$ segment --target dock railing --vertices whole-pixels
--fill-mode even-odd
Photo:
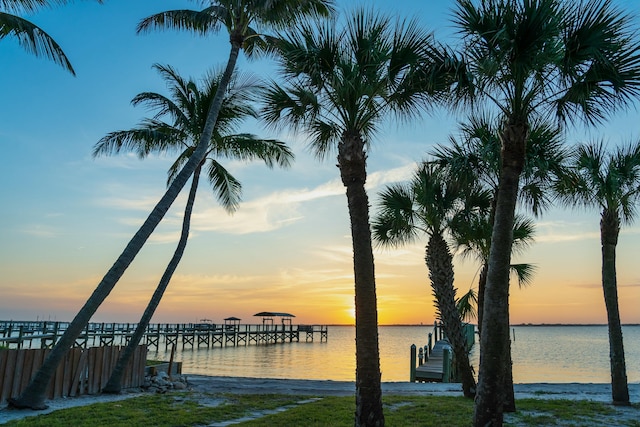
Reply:
[[[428,382],[447,382],[455,381],[456,373],[455,375],[453,361],[455,356],[447,338],[441,323],[435,322],[433,331],[428,333],[427,338],[427,344],[419,348],[413,343],[410,348],[410,373],[409,378],[411,382],[421,381]],[[475,342],[475,326],[470,324],[465,324],[463,332],[467,341],[467,347],[470,351]]]
[[[162,347],[167,349],[174,345],[193,348],[205,347],[274,344],[303,341],[312,342],[319,337],[320,343],[328,340],[328,327],[324,325],[266,324],[237,324],[183,323],[181,324],[149,324],[141,343],[158,350]],[[51,348],[62,335],[68,326],[69,322],[35,321],[0,321],[0,347],[17,348]],[[116,345],[124,345],[129,342],[137,325],[133,323],[89,323],[72,345],[76,348],[87,348],[93,346]]]

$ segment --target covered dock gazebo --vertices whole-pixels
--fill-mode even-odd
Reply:
[[[290,313],[280,312],[270,312],[264,311],[266,312],[260,312],[253,315],[257,317],[262,317],[262,321],[263,327],[266,325],[274,325],[274,320],[273,322],[274,317],[281,317],[281,321],[284,329],[284,326],[287,325],[291,328],[292,318],[296,316]]]
[[[225,331],[235,331],[239,330],[239,327],[241,319],[236,317],[229,317],[224,319],[225,325]]]

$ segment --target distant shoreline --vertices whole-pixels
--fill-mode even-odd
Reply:
[[[600,327],[603,326],[607,326],[607,324],[590,324],[568,323],[521,323],[509,325],[512,327],[518,326],[519,327],[526,327],[530,326],[541,327],[539,326],[548,327],[560,327],[571,326],[569,327],[578,326],[582,327],[585,326],[596,326]],[[431,324],[382,324],[378,326],[391,327],[410,327],[417,326],[430,327],[434,326]],[[640,326],[640,324],[636,323],[632,323],[628,324],[622,324],[622,326]],[[326,326],[355,326],[351,325],[338,324],[332,325],[330,324]]]
[[[606,323],[599,324],[597,323],[520,323],[516,324],[511,324],[510,327],[526,327],[530,326],[539,327],[568,327],[578,326],[582,327],[587,326],[607,326]],[[70,323],[70,321],[64,320],[25,320],[11,319],[1,320],[0,318],[0,324],[13,322],[20,323],[54,322],[63,323]],[[433,324],[425,323],[427,324],[379,324],[380,327],[433,327]],[[337,324],[323,323],[323,325],[333,327],[355,327],[355,324]],[[89,323],[103,323],[108,324],[112,323],[119,324],[135,324],[138,322],[122,322],[100,321],[92,321]],[[192,323],[194,322],[151,322],[154,324],[185,324]],[[640,323],[625,323],[621,326],[640,326]],[[312,324],[319,325],[319,323],[304,323],[307,324]]]

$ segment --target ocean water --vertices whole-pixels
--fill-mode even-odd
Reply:
[[[215,348],[182,348],[178,346],[174,359],[183,363],[183,373],[226,376],[353,381],[355,374],[355,331],[353,326],[329,326],[328,341],[320,342],[318,333],[313,342],[307,342]],[[511,331],[514,383],[535,383],[539,382],[562,383],[580,382],[585,383],[606,383],[610,382],[607,326],[514,326]],[[413,343],[419,347],[427,344],[427,334],[433,330],[433,326],[380,326],[379,334],[382,381],[409,381],[410,347]],[[623,326],[628,382],[640,383],[640,326]],[[169,360],[170,355],[161,344],[161,351],[150,350],[149,358]],[[477,371],[478,361],[478,342],[471,353],[472,362]]]

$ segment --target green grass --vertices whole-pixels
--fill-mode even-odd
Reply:
[[[284,426],[331,427],[352,426],[355,408],[354,397],[325,397],[313,399],[288,395],[254,395],[204,394],[193,392],[175,392],[162,395],[146,395],[115,402],[101,403],[68,409],[11,422],[7,426],[96,426],[96,420],[100,420],[100,425],[119,426],[151,425],[156,426],[197,426],[249,417],[257,418],[236,425],[246,427],[273,427]],[[631,419],[619,424],[610,419],[617,409],[604,403],[582,401],[523,399],[517,401],[518,412],[505,417],[505,425],[530,426],[582,426],[590,423],[594,425],[640,427],[640,404],[626,409],[632,413]],[[395,427],[414,426],[472,426],[473,401],[462,397],[412,396],[385,395],[383,399],[386,425]]]
[[[206,395],[191,393],[170,393],[162,395],[149,395],[113,402],[98,403],[86,406],[71,408],[9,422],[6,426],[30,426],[65,427],[73,425],[79,427],[95,427],[98,419],[100,425],[116,427],[145,426],[193,426],[240,418],[252,412],[273,409],[291,404],[298,400],[296,396],[274,395]]]

